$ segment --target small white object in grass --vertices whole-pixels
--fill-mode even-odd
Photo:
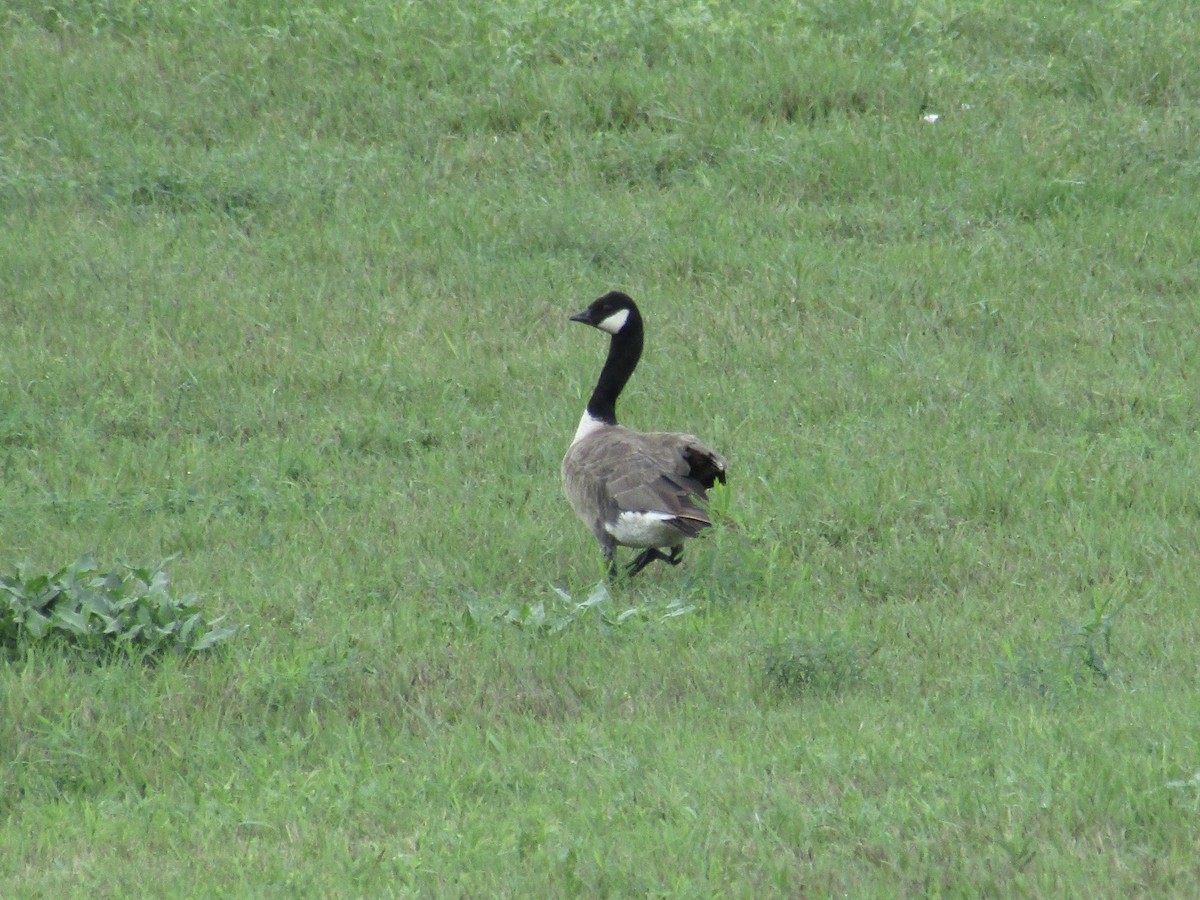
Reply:
[[[936,113],[928,113],[921,116],[921,122],[928,124],[936,123],[940,119],[940,115]]]
[[[960,107],[961,111],[969,111],[973,109],[973,104],[969,103],[962,103]]]

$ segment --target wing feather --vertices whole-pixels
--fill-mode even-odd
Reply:
[[[563,464],[564,484],[568,497],[579,514],[586,517],[585,509],[599,509],[603,519],[612,521],[623,512],[659,512],[673,517],[666,522],[678,531],[681,538],[694,536],[712,523],[704,508],[708,491],[717,481],[724,483],[727,463],[723,457],[708,448],[692,435],[668,433],[641,433],[615,425],[585,438],[570,447]],[[594,530],[603,523],[589,522]]]

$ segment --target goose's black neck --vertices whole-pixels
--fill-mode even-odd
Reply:
[[[612,337],[607,358],[586,408],[589,417],[609,425],[616,425],[615,403],[639,362],[643,347],[643,327],[639,314],[634,310],[622,329]]]

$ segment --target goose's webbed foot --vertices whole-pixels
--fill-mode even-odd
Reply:
[[[670,555],[664,553],[658,548],[648,548],[636,557],[627,567],[627,577],[633,577],[650,563],[656,560],[660,560],[672,566],[677,566],[682,560],[682,547],[676,546],[671,548]]]

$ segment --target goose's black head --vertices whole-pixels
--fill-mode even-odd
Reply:
[[[571,317],[571,320],[590,325],[611,335],[608,355],[590,399],[576,440],[598,424],[616,425],[615,402],[638,364],[643,345],[643,323],[637,306],[629,296],[619,291],[612,291],[598,298],[586,310]]]
[[[587,324],[614,336],[624,333],[628,334],[639,332],[642,326],[641,317],[637,306],[629,296],[619,291],[612,291],[598,298],[585,310],[571,317],[571,321]]]

